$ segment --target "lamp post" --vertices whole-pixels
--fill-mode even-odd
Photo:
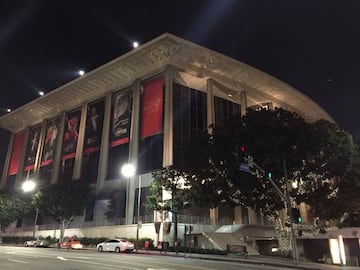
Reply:
[[[34,191],[36,187],[36,183],[33,181],[28,179],[22,184],[22,188],[24,192],[30,192]],[[35,238],[36,231],[36,227],[39,213],[39,210],[37,206],[36,209],[33,228],[33,238]]]
[[[139,225],[140,211],[141,193],[141,178],[139,175],[138,182],[139,186],[138,187],[138,191],[137,210],[137,220],[136,239],[136,251],[138,251],[139,235]],[[121,169],[121,172],[126,178],[127,176],[130,182],[130,177],[134,176],[136,171],[134,165],[130,164],[125,164]]]

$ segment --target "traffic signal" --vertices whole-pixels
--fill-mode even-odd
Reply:
[[[301,224],[302,222],[302,218],[300,214],[300,210],[297,208],[291,208],[291,214],[292,222],[296,224]]]
[[[245,152],[245,146],[243,145],[237,145],[236,148],[236,153],[237,163],[239,164],[244,162]]]

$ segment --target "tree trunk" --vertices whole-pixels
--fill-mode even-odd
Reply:
[[[176,213],[178,212],[174,213],[174,246],[178,245],[177,244],[178,238],[178,213]]]
[[[287,257],[291,255],[292,250],[291,235],[291,231],[289,227],[284,226],[284,225],[279,217],[270,217],[273,223],[276,236],[277,236],[279,247],[279,251],[282,255]]]
[[[64,238],[65,228],[65,220],[62,220],[60,224],[60,242],[62,242]]]

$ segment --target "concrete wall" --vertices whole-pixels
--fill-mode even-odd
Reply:
[[[99,237],[116,238],[114,237],[123,238],[129,238],[136,239],[136,223],[131,225],[127,225],[105,226],[100,227],[78,228],[65,229],[65,236],[89,237],[94,238]],[[161,226],[160,230],[159,239],[155,231],[154,223],[148,223],[146,224],[142,224],[139,230],[139,238],[149,238],[154,239],[156,244],[158,240],[173,243],[174,235],[174,224],[172,224],[171,230],[170,234],[164,234]],[[41,230],[36,232],[36,236],[41,237],[46,237],[50,236],[52,237],[59,238],[60,234],[60,231],[57,227],[56,229],[46,230]],[[193,225],[193,234],[201,233],[203,231],[211,232],[218,228],[211,225]],[[32,231],[23,231],[13,232],[9,231],[4,234],[7,236],[32,236]],[[178,239],[184,239],[184,232],[185,224],[178,224]]]

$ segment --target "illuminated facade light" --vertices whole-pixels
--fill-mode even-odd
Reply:
[[[133,43],[133,48],[135,48],[139,47],[139,43],[135,41]]]

